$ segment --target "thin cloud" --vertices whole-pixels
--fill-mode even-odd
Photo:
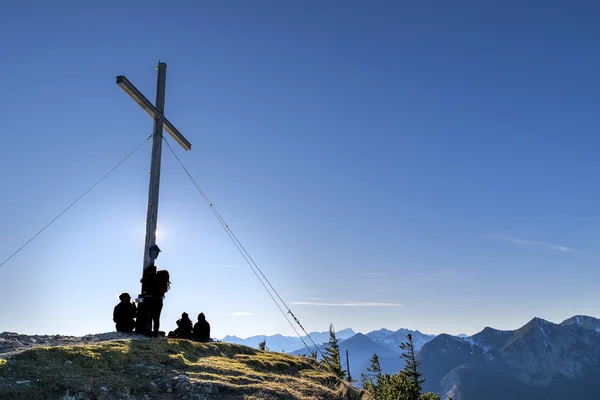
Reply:
[[[322,306],[345,307],[383,307],[398,306],[402,306],[402,304],[396,303],[372,302],[345,302],[341,303],[323,302],[295,302],[291,303],[295,305],[318,306]]]
[[[485,256],[471,256],[473,257],[468,257],[460,258],[457,260],[466,261],[475,260],[486,259],[489,257]]]
[[[502,240],[511,243],[522,245],[535,246],[544,247],[549,249],[556,250],[562,252],[578,252],[578,250],[565,246],[545,242],[524,240],[514,237],[498,235],[488,235],[487,238]]]
[[[368,277],[372,277],[376,278],[388,276],[388,274],[376,272],[367,272],[363,274]]]
[[[254,314],[247,312],[232,312],[234,313],[230,313],[227,315],[234,316],[250,316]]]

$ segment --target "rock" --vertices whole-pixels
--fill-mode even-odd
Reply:
[[[202,392],[205,393],[210,394],[214,393],[214,390],[212,382],[207,382],[202,385]]]
[[[64,365],[71,365],[74,363],[70,360],[66,360],[68,361],[65,361]]]
[[[60,400],[77,400],[77,396],[75,395],[71,395],[69,391],[67,390],[66,394],[59,399]]]
[[[91,396],[88,393],[80,391],[81,392],[77,392],[76,397],[77,400],[92,400]],[[95,397],[94,398],[95,400]]]
[[[191,391],[193,387],[189,382],[183,381],[178,383],[177,384],[175,387],[175,391],[178,393],[187,393]]]
[[[17,385],[28,385],[30,382],[30,380],[19,380],[15,382]]]
[[[190,378],[186,375],[182,374],[177,377],[179,382],[186,381],[184,382],[189,382],[190,380]]]
[[[104,392],[109,392],[109,389],[103,386],[102,387],[101,385],[100,390]]]

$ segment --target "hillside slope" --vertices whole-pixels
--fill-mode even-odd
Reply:
[[[535,317],[522,327],[511,332],[487,328],[471,337],[461,338],[443,334],[423,346],[417,357],[421,363],[421,371],[426,380],[424,386],[425,390],[439,392],[459,400],[506,398],[514,400],[550,400],[599,398],[600,390],[600,320],[584,316],[576,316],[557,324]]]
[[[71,346],[38,347],[0,358],[0,399],[59,399],[72,400],[95,399],[198,399],[362,399],[361,394],[358,390],[339,380],[310,359],[273,352],[265,352],[240,345],[224,343],[198,343],[186,340],[161,339],[147,340],[127,339]]]

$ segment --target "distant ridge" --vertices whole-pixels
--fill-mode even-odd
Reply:
[[[425,390],[452,396],[454,400],[505,398],[515,400],[544,399],[551,400],[600,398],[600,320],[593,317],[578,315],[557,324],[535,317],[518,329],[505,331],[487,327],[480,332],[468,337],[441,335],[424,345],[418,356],[425,379]]]

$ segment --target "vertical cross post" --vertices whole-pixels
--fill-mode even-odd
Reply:
[[[160,176],[161,158],[163,134],[163,128],[186,150],[191,150],[191,144],[173,125],[164,115],[164,110],[166,83],[166,72],[167,64],[160,61],[157,67],[158,72],[157,83],[156,105],[152,104],[125,76],[121,75],[116,77],[116,83],[120,87],[145,111],[154,119],[153,139],[147,212],[145,246],[143,264],[143,271],[153,263],[154,258],[151,249],[156,245],[156,237],[159,194]]]
[[[151,158],[150,178],[148,200],[146,226],[146,230],[143,265],[143,272],[148,266],[153,264],[153,260],[150,256],[150,248],[156,244],[156,237],[158,209],[161,162],[163,131],[163,120],[158,115],[154,119],[153,140]],[[156,100],[155,107],[160,114],[164,116],[164,108],[166,84],[166,63],[160,61],[157,68],[158,70]]]

